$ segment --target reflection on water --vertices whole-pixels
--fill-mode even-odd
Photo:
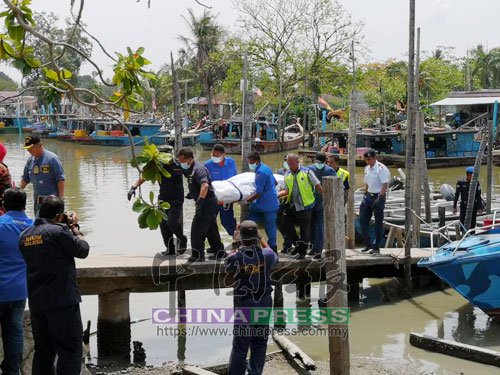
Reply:
[[[365,282],[364,298],[361,306],[353,309],[350,330],[351,351],[355,356],[383,358],[395,363],[400,361],[414,364],[427,373],[455,374],[461,371],[466,374],[492,374],[495,370],[490,367],[479,365],[409,347],[408,334],[414,331],[484,347],[500,348],[500,327],[479,310],[474,309],[452,290],[421,295],[407,301],[382,303],[380,289]],[[81,265],[91,265],[97,263],[101,254],[115,255],[118,265],[122,256],[152,255],[163,249],[160,232],[138,229],[137,217],[126,198],[127,189],[137,177],[137,172],[126,163],[130,155],[130,150],[95,146],[85,146],[51,140],[44,140],[46,147],[60,156],[66,172],[66,200],[68,209],[77,211],[81,221],[82,230],[92,246],[91,255]],[[147,322],[132,325],[132,339],[143,342],[146,350],[148,364],[158,365],[168,360],[185,359],[189,363],[205,364],[227,360],[230,352],[231,338],[223,335],[174,337],[160,334],[156,327]],[[169,298],[176,298],[167,293],[155,294],[131,294],[131,315],[134,320],[150,317],[152,307],[169,307]],[[28,153],[21,148],[22,138],[16,135],[0,136],[0,141],[6,145],[8,152],[5,162],[9,165],[15,181],[19,182]],[[232,307],[232,298],[224,293],[216,296],[212,290],[186,292],[186,304],[190,307]],[[292,339],[311,356],[317,358],[328,356],[328,346],[326,337],[299,336]],[[464,167],[429,170],[429,178],[435,191],[443,182],[454,186],[456,180],[464,175]],[[97,316],[97,296],[85,296],[82,308],[84,321],[91,319],[95,324]],[[283,154],[263,155],[263,161],[275,170],[282,166]],[[194,203],[188,200],[185,205],[185,232],[189,235],[191,219],[194,213]],[[296,306],[294,287],[287,287],[285,293],[285,305]],[[311,290],[312,301],[304,300],[303,304],[316,304],[319,290],[317,285]],[[494,175],[495,192],[499,192],[500,176],[496,167]],[[363,168],[357,168],[357,188],[362,185]],[[198,150],[196,155],[199,160],[209,159],[209,153]],[[31,195],[27,214],[32,215],[31,188],[27,188]],[[93,357],[96,349],[95,335],[91,339]],[[225,232],[220,231],[226,244],[230,241]],[[482,172],[481,181],[484,187],[486,176]],[[144,191],[148,192],[152,187],[144,185]],[[270,341],[270,351],[276,347]],[[237,161],[241,168],[241,160],[236,156]],[[391,169],[393,175],[397,174],[396,169]]]

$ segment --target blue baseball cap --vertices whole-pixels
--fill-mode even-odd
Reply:
[[[470,166],[466,168],[466,173],[469,174],[473,174],[474,172],[474,166]]]

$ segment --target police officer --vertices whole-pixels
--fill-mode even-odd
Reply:
[[[474,170],[474,166],[466,167],[466,180],[462,179],[457,181],[454,201],[453,208],[453,213],[456,214],[457,208],[457,203],[460,198],[460,220],[461,224],[465,226],[465,221],[468,199],[470,184]],[[466,229],[476,228],[476,224],[477,212],[484,209],[483,201],[481,197],[481,188],[479,182],[477,186],[472,214],[471,227]]]
[[[365,194],[362,202],[360,206],[359,217],[360,223],[365,245],[363,252],[369,251],[370,254],[379,254],[380,250],[379,245],[382,238],[383,230],[383,223],[386,193],[390,177],[390,173],[387,167],[376,159],[376,150],[370,149],[363,154],[366,165],[364,172]],[[375,220],[375,243],[370,238],[368,228],[373,213]]]
[[[205,162],[205,166],[208,170],[212,181],[221,181],[226,180],[238,174],[236,164],[234,159],[225,156],[225,149],[223,145],[219,144],[214,144],[212,151],[211,159]],[[233,236],[236,226],[236,220],[234,216],[233,204],[224,204],[220,203],[217,208],[217,213],[220,217],[221,224],[226,230],[229,235]]]
[[[35,350],[33,361],[33,375],[44,375],[53,373],[52,368],[57,353],[57,374],[74,375],[80,374],[82,353],[82,336],[83,332],[79,305],[81,299],[76,280],[76,270],[74,258],[87,258],[89,251],[89,245],[84,239],[79,229],[76,216],[67,217],[64,213],[64,201],[58,197],[48,196],[40,203],[39,218],[35,220],[34,226],[22,232],[19,239],[20,250],[26,263],[27,271],[28,296]]]
[[[293,232],[295,232],[295,226],[299,226],[300,234],[296,247],[292,254],[293,255],[297,254],[297,259],[304,259],[308,248],[310,239],[311,215],[312,210],[315,204],[315,191],[322,194],[323,190],[320,182],[312,170],[308,168],[300,166],[298,156],[294,154],[289,154],[286,159],[290,169],[285,175],[286,188],[279,193],[279,197],[286,197],[287,206],[285,212],[285,221],[288,231],[290,237],[293,238]]]
[[[219,259],[225,257],[225,253],[224,246],[221,240],[216,220],[217,204],[218,202],[213,189],[209,173],[204,165],[194,160],[194,155],[191,149],[184,148],[178,151],[177,157],[184,174],[188,181],[188,185],[189,193],[187,198],[195,200],[195,205],[196,209],[191,228],[191,240],[192,254],[188,261],[192,262],[205,260],[205,239],[208,239],[210,246],[214,252],[214,258]]]
[[[290,238],[287,230],[287,226],[285,222],[284,217],[286,206],[286,198],[282,197],[279,201],[279,208],[277,214],[277,228],[282,235],[284,240],[283,248],[280,253],[287,253],[291,251],[296,244],[298,237],[295,230],[294,234],[293,232],[294,237]],[[287,157],[285,154],[283,164],[283,168],[277,169],[277,174],[284,176],[290,169],[287,162]]]
[[[255,182],[256,192],[246,200],[250,203],[248,219],[258,223],[263,223],[268,240],[269,246],[275,251],[277,251],[276,235],[277,227],[277,212],[279,207],[279,203],[276,191],[276,187],[277,183],[271,169],[261,161],[260,153],[252,152],[247,156],[247,160],[250,170],[255,171]]]
[[[312,245],[312,249],[309,255],[311,255],[317,259],[321,258],[324,242],[324,218],[323,214],[324,208],[323,194],[316,190],[315,191],[315,203],[311,213],[310,227]],[[327,165],[326,164],[326,154],[322,152],[316,153],[314,164],[309,167],[314,173],[319,181],[322,182],[323,177],[332,176],[336,176],[337,174],[334,169]]]
[[[350,180],[350,176],[349,172],[345,169],[340,167],[339,162],[340,164],[340,158],[338,154],[329,154],[328,157],[328,162],[327,162],[330,167],[334,169],[338,177],[343,181],[344,195],[344,202],[347,202],[348,194],[348,192],[350,188],[349,182]]]
[[[183,176],[183,172],[179,163],[172,157],[169,163],[163,165],[163,167],[171,176],[169,179],[162,175],[159,184],[160,189],[158,197],[159,201],[167,202],[171,205],[167,212],[167,219],[162,220],[160,224],[160,229],[166,250],[160,253],[163,255],[174,255],[176,247],[174,234],[179,242],[178,249],[179,254],[185,253],[187,245],[187,238],[183,233],[183,205],[184,199]],[[127,197],[129,201],[135,194],[136,189],[146,181],[141,178],[134,183],[128,192]],[[160,152],[171,153],[172,151],[171,146],[159,146],[158,149]]]
[[[277,254],[261,240],[256,223],[248,220],[241,223],[239,229],[239,238],[242,245],[227,257],[225,263],[227,272],[234,274],[235,283],[234,290],[234,309],[251,308],[263,308],[270,309],[272,305],[271,269],[278,261]],[[235,321],[234,328],[232,349],[229,362],[229,375],[244,375],[248,369],[249,374],[262,374],[264,366],[269,332],[269,321],[260,324],[250,325]],[[248,365],[246,360],[249,348],[251,353]]]
[[[54,195],[60,197],[64,197],[65,179],[63,167],[57,155],[47,150],[45,150],[40,138],[36,135],[32,135],[25,138],[25,145],[23,148],[28,150],[31,156],[27,161],[19,187],[23,190],[30,182],[33,184],[34,196],[34,207],[35,215],[38,211],[39,203],[47,196]]]

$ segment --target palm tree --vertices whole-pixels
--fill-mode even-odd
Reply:
[[[216,21],[216,17],[212,16],[206,9],[200,17],[196,17],[192,9],[188,9],[188,15],[185,19],[190,31],[191,36],[179,36],[184,43],[186,48],[186,54],[194,60],[195,73],[200,81],[202,85],[204,93],[208,100],[208,112],[211,119],[214,113],[213,102],[213,88],[218,76],[217,68],[218,64],[212,60],[211,56],[218,50],[222,36],[222,30]]]
[[[500,87],[500,48],[495,48],[487,52],[482,45],[478,45],[472,52],[473,69],[472,74],[479,79],[482,89],[496,88]]]

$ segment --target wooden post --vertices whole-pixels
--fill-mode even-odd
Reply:
[[[325,220],[325,260],[327,291],[327,306],[331,308],[348,306],[347,270],[346,265],[345,234],[345,211],[342,179],[336,177],[323,177],[324,197],[324,213],[325,217],[330,219]],[[349,342],[348,330],[345,339],[333,334],[336,328],[348,329],[348,325],[341,326],[329,325],[330,374],[337,375],[345,375],[350,373]]]
[[[405,231],[406,235],[405,248],[404,271],[404,287],[407,295],[409,296],[412,290],[411,281],[411,250],[412,242],[411,238],[412,208],[411,203],[414,171],[413,168],[413,158],[414,154],[413,150],[414,116],[414,77],[415,71],[414,67],[415,51],[415,0],[410,0],[409,15],[409,57],[408,72],[407,95],[408,99],[407,106],[407,130],[405,146],[406,148],[406,159],[405,204]]]
[[[243,100],[242,123],[241,146],[242,168],[242,172],[249,172],[247,157],[252,150],[252,128],[253,122],[254,100],[253,92],[247,90],[248,80],[248,63],[247,52],[245,51],[244,57],[243,80]],[[241,221],[246,220],[248,213],[248,204],[241,203],[240,218]]]
[[[283,127],[282,108],[282,104],[283,90],[281,73],[280,72],[279,83],[279,91],[278,112],[278,140],[277,138],[278,143],[278,147],[279,151],[282,151],[283,147],[283,139],[284,135],[282,134],[283,132]]]
[[[177,346],[177,358],[180,365],[183,365],[186,358],[186,343],[187,339],[186,334],[186,320],[181,313],[181,309],[186,309],[186,292],[183,290],[177,292],[177,303],[179,310],[180,315],[178,324],[179,332]]]
[[[414,213],[412,216],[412,232],[414,232],[411,238],[413,247],[420,247],[420,231],[421,223],[419,218],[421,217],[421,201],[422,193],[421,189],[422,183],[421,179],[422,175],[420,171],[422,167],[422,152],[421,147],[423,143],[419,141],[423,136],[423,121],[421,121],[422,113],[418,111],[415,114],[415,122],[416,126],[415,131],[415,164],[414,168],[415,171],[413,183],[412,200],[413,200],[412,205]]]
[[[171,65],[173,85],[172,84],[173,90],[174,118],[174,128],[175,138],[174,149],[177,153],[182,147],[182,122],[180,114],[180,96],[179,83],[178,81],[172,53],[171,54]]]
[[[349,123],[348,146],[348,171],[350,175],[348,196],[347,205],[347,234],[346,232],[347,240],[347,247],[353,249],[355,246],[355,225],[354,202],[354,193],[356,189],[356,161],[357,113],[356,86],[356,68],[354,50],[354,40],[351,46],[351,54],[353,75],[351,97]]]
[[[441,207],[438,207],[439,227],[441,228],[445,226],[446,224],[446,219],[445,217],[446,213],[446,209],[444,206],[440,206]],[[445,241],[440,235],[438,238],[438,246],[440,247]],[[440,232],[442,233],[445,231],[444,230]]]
[[[493,172],[493,156],[492,154],[493,150],[493,146],[495,139],[495,134],[498,116],[498,103],[499,102],[495,101],[494,106],[493,117],[493,121],[488,123],[488,131],[489,135],[488,142],[487,168],[487,183],[486,206],[486,212],[491,215],[491,210],[493,187],[493,180],[492,176]]]
[[[308,113],[307,96],[308,76],[307,74],[308,70],[307,59],[305,62],[305,67],[304,88],[304,93],[303,100],[304,106],[303,121],[302,125],[304,130],[304,133],[302,145],[303,149],[305,146],[305,139],[307,123],[307,111]]]
[[[274,299],[273,304],[275,311],[283,309],[284,305],[283,290],[283,285],[282,281],[278,280],[275,285],[274,288]],[[281,329],[286,327],[286,321],[285,319],[281,319],[282,315],[280,314],[276,314],[277,318],[274,322],[274,329]]]

